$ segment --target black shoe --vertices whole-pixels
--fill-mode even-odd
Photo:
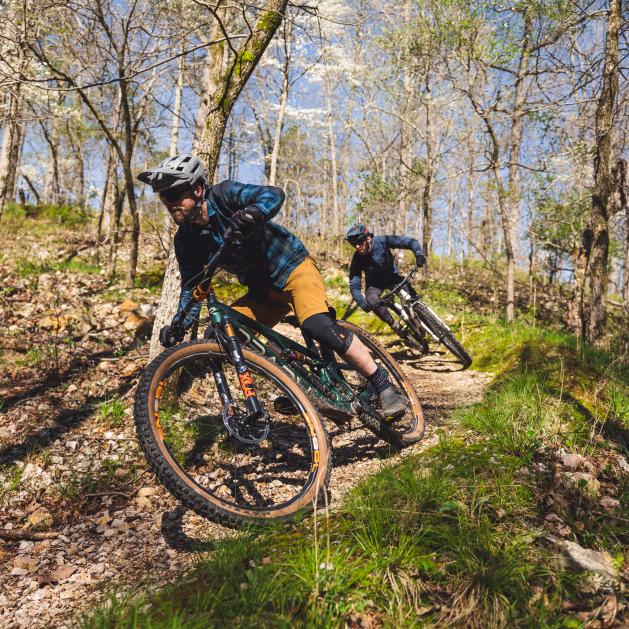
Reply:
[[[392,420],[397,418],[403,414],[407,406],[407,402],[405,397],[396,393],[393,387],[389,386],[379,394],[381,406],[380,414],[387,420]]]
[[[278,396],[273,402],[274,410],[280,414],[290,416],[298,414],[298,410],[292,401],[288,397],[284,396]]]

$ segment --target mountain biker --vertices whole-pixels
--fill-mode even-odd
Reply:
[[[223,243],[228,229],[236,238],[233,246],[221,263],[221,267],[236,276],[250,291],[231,305],[235,310],[270,327],[274,326],[292,309],[302,329],[313,338],[331,347],[366,377],[379,396],[384,417],[393,417],[403,412],[406,406],[405,398],[395,392],[385,371],[377,366],[363,344],[351,332],[339,326],[330,314],[322,277],[304,245],[295,235],[271,220],[279,211],[286,195],[279,187],[247,184],[227,180],[215,185],[209,185],[205,167],[198,158],[190,154],[181,154],[165,159],[156,167],[140,173],[137,179],[152,186],[178,226],[174,239],[174,248],[181,275],[181,288],[178,313],[190,302],[197,278],[208,261]],[[166,348],[183,340],[186,331],[198,317],[201,304],[197,304],[180,324],[177,317],[160,331],[160,343]]]
[[[417,266],[421,267],[427,262],[419,241],[409,237],[392,235],[374,236],[364,224],[359,223],[352,226],[346,232],[345,238],[356,250],[351,261],[349,275],[349,285],[351,294],[359,306],[366,312],[373,310],[378,317],[386,323],[401,337],[405,338],[407,333],[405,327],[398,321],[394,320],[388,308],[383,305],[375,306],[384,289],[391,288],[403,280],[395,266],[391,249],[407,249],[413,251]],[[365,276],[365,295],[361,292],[363,272]],[[413,288],[409,285],[409,290],[414,294]]]

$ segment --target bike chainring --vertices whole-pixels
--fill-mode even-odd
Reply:
[[[260,416],[256,417],[239,409],[235,404],[229,404],[224,407],[222,413],[222,420],[229,434],[238,441],[246,445],[257,445],[267,438],[270,430],[270,424],[267,411],[263,409]]]

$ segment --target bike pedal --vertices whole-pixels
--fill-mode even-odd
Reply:
[[[382,417],[385,422],[390,424],[395,422],[396,421],[397,421],[403,417],[405,413],[405,409],[403,410],[391,415],[383,416]]]
[[[273,402],[274,410],[279,413],[283,415],[294,415],[298,413],[297,409],[293,402],[286,396],[278,396]]]

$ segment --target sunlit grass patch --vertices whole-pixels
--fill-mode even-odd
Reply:
[[[113,397],[100,403],[98,406],[98,412],[100,420],[108,426],[113,428],[118,427],[123,424],[126,407],[126,403],[118,395],[114,395]]]

